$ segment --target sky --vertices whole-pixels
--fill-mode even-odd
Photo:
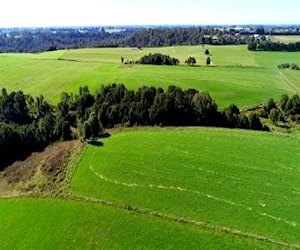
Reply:
[[[286,1],[280,0],[210,0],[203,1],[199,0],[128,0],[124,1],[120,0],[12,0],[6,1],[1,1],[0,27],[34,27],[57,26],[88,26],[143,25],[160,25],[165,24],[169,25],[180,24],[194,25],[223,24],[300,24],[300,0],[290,0]]]

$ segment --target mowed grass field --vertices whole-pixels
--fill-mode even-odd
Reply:
[[[206,230],[181,223],[166,220],[146,215],[133,213],[129,211],[113,208],[99,204],[78,201],[45,199],[16,199],[0,200],[0,227],[1,231],[0,238],[1,244],[0,249],[105,249],[255,249],[270,249],[270,244],[215,231]],[[276,245],[272,247],[276,250]]]
[[[300,77],[300,72],[284,72],[285,78],[277,71],[277,65],[286,62],[293,63],[300,63],[300,53],[249,52],[246,46],[181,46],[177,47],[147,48],[140,50],[128,48],[117,48],[83,49],[48,52],[37,54],[0,54],[0,88],[4,87],[9,91],[20,89],[35,96],[42,94],[51,102],[58,102],[63,91],[77,93],[80,86],[87,85],[93,93],[98,89],[100,84],[124,83],[128,89],[137,89],[144,85],[151,85],[166,88],[170,85],[178,85],[185,89],[194,88],[210,93],[220,107],[234,103],[241,107],[251,106],[265,102],[270,98],[278,99],[284,93],[290,94],[299,93]],[[178,58],[181,62],[181,66],[122,65],[121,56],[126,60],[136,60],[149,53],[163,53]],[[196,58],[198,67],[188,67],[183,63],[190,55]],[[206,57],[204,53],[205,49],[209,49],[212,61],[212,67],[205,67]]]
[[[224,227],[243,232],[244,236],[250,234],[255,234],[279,241],[300,245],[300,219],[299,214],[300,198],[300,167],[299,134],[289,135],[248,131],[205,128],[171,129],[142,129],[113,132],[111,137],[103,140],[104,145],[100,147],[89,145],[71,181],[71,188],[74,194],[84,197],[88,197],[111,201],[118,204],[128,205],[140,210],[144,209],[161,213],[167,216],[173,216],[211,225],[214,229]]]

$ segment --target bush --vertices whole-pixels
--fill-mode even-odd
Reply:
[[[185,62],[186,64],[191,65],[192,65],[192,66],[196,64],[196,59],[193,57],[189,57]]]
[[[290,69],[295,70],[300,70],[300,68],[297,64],[293,63],[290,65]]]
[[[278,109],[276,108],[272,108],[270,112],[269,119],[271,120],[273,124],[277,123],[280,119],[280,113]]]
[[[281,69],[285,69],[290,68],[290,64],[288,63],[285,63],[278,65],[278,68]]]

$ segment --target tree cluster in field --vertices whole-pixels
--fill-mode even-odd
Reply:
[[[161,65],[177,65],[180,63],[178,59],[170,57],[169,55],[165,55],[158,53],[154,53],[156,54],[151,54],[143,56],[143,57],[136,62],[136,63],[140,64],[144,64]]]
[[[279,42],[275,42],[267,40],[258,40],[260,39],[249,42],[248,46],[248,50],[253,51],[282,51],[293,52],[300,51],[300,42],[286,44]]]
[[[132,60],[125,60],[122,56],[121,58],[121,62],[125,64],[142,64],[161,65],[167,65],[171,66],[174,65],[178,65],[181,63],[180,62],[177,58],[173,58],[168,55],[164,55],[159,53],[151,54],[151,53],[148,55],[146,55],[136,61]],[[195,58],[190,56],[189,58],[185,60],[185,63],[190,66],[192,66],[196,65],[197,62]],[[206,58],[206,65],[210,65],[211,61],[210,57],[208,56]],[[205,55],[210,55],[208,51],[208,54]]]
[[[296,70],[300,70],[300,66],[299,65],[295,63],[290,63],[292,64],[288,63],[285,63],[281,64],[277,66],[279,70],[280,69],[287,69]]]
[[[260,116],[264,118],[269,118],[276,125],[279,121],[284,122],[291,120],[298,123],[300,122],[300,99],[299,95],[295,94],[291,98],[287,95],[285,94],[283,95],[282,95],[280,100],[277,104],[273,99],[271,99],[264,105],[262,109],[259,113],[259,117]]]
[[[185,63],[191,66],[192,66],[196,65],[196,61],[195,57],[189,57],[189,58],[185,60]]]

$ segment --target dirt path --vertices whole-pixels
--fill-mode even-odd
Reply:
[[[278,70],[278,72],[282,78],[289,86],[291,88],[297,92],[300,92],[300,89],[292,82],[281,72],[283,71]]]

